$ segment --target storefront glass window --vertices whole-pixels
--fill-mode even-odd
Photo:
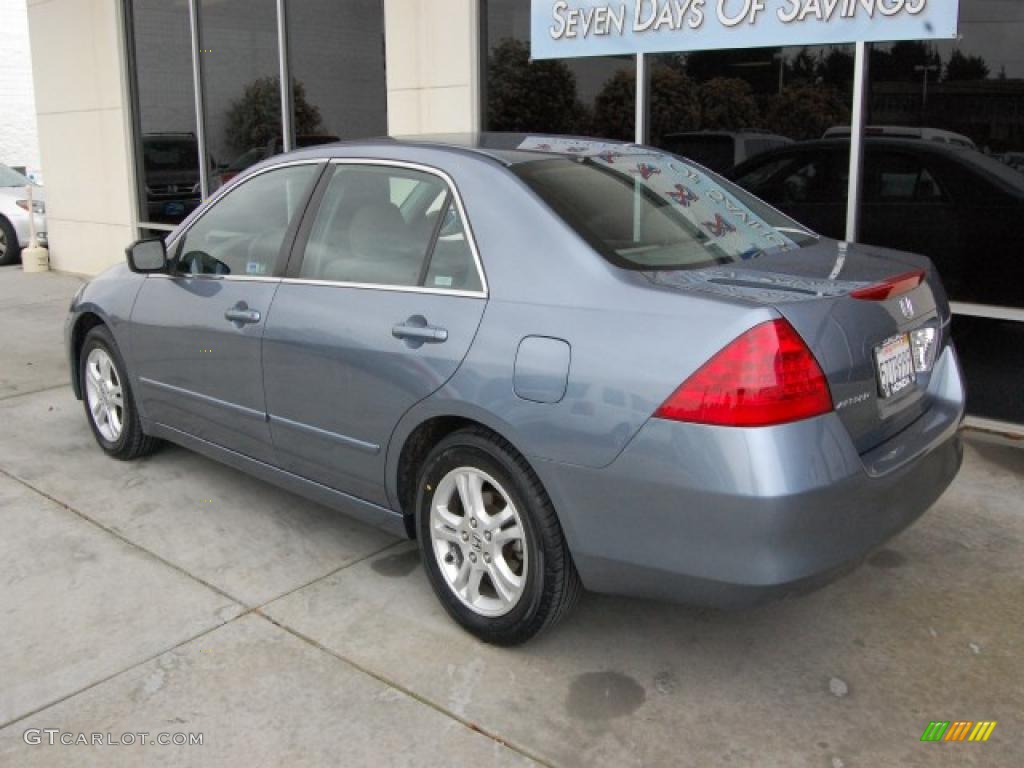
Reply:
[[[558,60],[530,61],[530,0],[483,0],[482,16],[484,20],[486,63],[483,125],[486,130],[584,135],[626,140],[635,138],[635,105],[636,77],[635,56],[595,57]]]
[[[654,55],[651,60],[649,142],[694,160],[727,175],[742,163],[748,163],[743,174],[759,181],[754,191],[767,198],[778,184],[768,185],[782,169],[785,157],[801,163],[789,173],[803,172],[801,195],[806,200],[833,193],[840,185],[843,170],[840,156],[826,162],[817,152],[799,153],[796,143],[821,139],[829,129],[849,125],[853,75],[853,50],[849,45],[814,48],[767,48]],[[845,216],[840,213],[832,224],[842,230],[845,226]],[[842,207],[841,201],[833,199],[829,203]],[[762,165],[749,164],[756,157]],[[838,154],[848,155],[848,147]],[[747,177],[740,184],[748,185]]]
[[[203,79],[207,147],[215,169],[210,178],[211,193],[247,165],[281,152],[282,128],[276,5],[274,0],[199,0],[200,45]]]
[[[333,140],[379,136],[387,133],[383,14],[381,0],[305,0],[287,4],[290,57],[293,89],[295,147],[302,147]]]
[[[135,116],[137,133],[136,164],[139,187],[140,220],[173,225],[179,222],[199,204],[199,168],[189,20],[187,5],[183,2],[167,2],[163,0],[133,0],[126,9],[131,57],[134,63]]]

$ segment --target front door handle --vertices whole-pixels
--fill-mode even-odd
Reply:
[[[240,305],[228,309],[225,313],[225,319],[237,324],[241,325],[258,323],[261,318],[260,312],[256,310],[250,309],[244,305]]]
[[[442,343],[448,339],[448,331],[443,328],[429,325],[424,317],[419,315],[414,315],[402,323],[395,325],[392,329],[392,335],[397,339],[405,340],[411,346],[418,346],[424,343]]]

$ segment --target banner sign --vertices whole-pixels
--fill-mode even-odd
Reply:
[[[534,59],[662,52],[679,52],[716,49],[839,44],[859,42],[955,38],[958,31],[959,0],[531,0],[531,51]]]

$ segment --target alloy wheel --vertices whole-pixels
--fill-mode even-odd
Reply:
[[[508,494],[493,477],[474,467],[459,467],[446,474],[438,484],[430,511],[430,531],[432,547],[440,570],[448,586],[462,603],[481,616],[496,617],[509,613],[518,603],[524,591],[529,566],[523,522]]]
[[[124,424],[124,398],[122,386],[115,366],[108,352],[97,346],[89,354],[86,362],[85,381],[87,400],[91,417],[96,428],[104,439],[114,444],[120,437]]]

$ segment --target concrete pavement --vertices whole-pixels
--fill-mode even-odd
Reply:
[[[0,268],[0,746],[0,765],[360,765],[756,766],[848,768],[859,766],[1018,766],[1024,726],[1024,450],[977,434],[969,439],[964,472],[928,516],[845,579],[812,595],[746,612],[724,614],[588,594],[570,620],[522,649],[483,646],[453,625],[430,593],[413,546],[205,459],[170,445],[146,460],[125,465],[104,457],[95,444],[68,384],[59,332],[76,279]],[[72,733],[203,733],[203,745],[27,745],[25,731],[49,728]],[[998,720],[986,744],[923,744],[918,740],[929,720]]]

